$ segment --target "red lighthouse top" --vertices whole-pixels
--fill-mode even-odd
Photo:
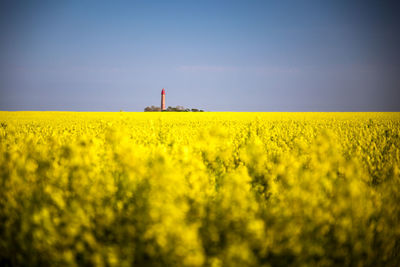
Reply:
[[[161,94],[164,95],[165,95],[165,89],[163,87]]]

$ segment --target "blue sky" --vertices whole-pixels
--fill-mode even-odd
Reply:
[[[4,0],[0,6],[0,110],[142,111],[146,106],[159,105],[161,88],[166,88],[167,107],[179,105],[215,111],[400,111],[400,10],[395,1],[213,1],[21,1]]]

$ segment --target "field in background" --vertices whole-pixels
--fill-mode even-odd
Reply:
[[[0,112],[0,265],[45,265],[180,266],[340,265],[346,266],[363,265],[400,266],[400,113],[152,113]]]

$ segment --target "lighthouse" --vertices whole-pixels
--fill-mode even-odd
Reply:
[[[161,111],[164,111],[166,109],[165,106],[165,89],[163,88],[161,92]]]

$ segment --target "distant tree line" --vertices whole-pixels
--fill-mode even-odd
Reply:
[[[145,112],[148,112],[161,111],[161,108],[156,106],[152,106],[154,105],[150,106],[149,108],[149,106],[144,109]]]
[[[189,108],[185,108],[182,106],[178,106],[174,107],[168,106],[168,108],[162,112],[204,112],[204,110],[194,108],[190,109]],[[157,106],[152,106],[154,105],[150,106],[149,106],[144,109],[145,112],[154,112],[161,111],[161,108]]]

